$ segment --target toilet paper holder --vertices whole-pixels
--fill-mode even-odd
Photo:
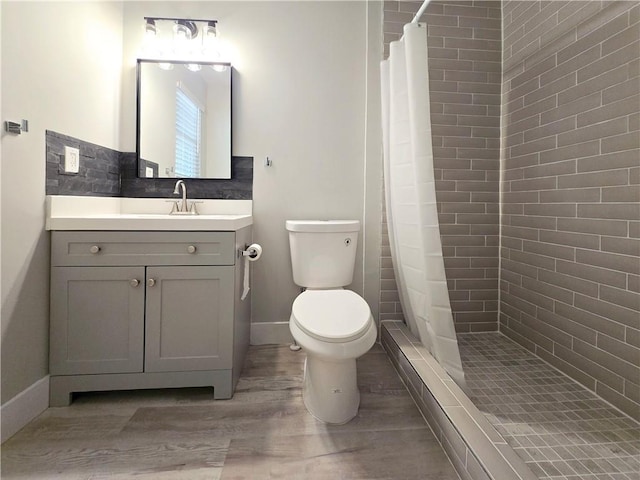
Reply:
[[[248,257],[251,259],[257,258],[259,256],[260,252],[252,245],[246,244],[244,248],[244,250],[240,249],[238,251],[238,257]]]
[[[244,268],[243,291],[240,300],[245,300],[246,299],[250,289],[250,269],[249,267],[250,263],[257,261],[262,255],[262,247],[258,244],[254,243],[253,245],[245,244],[244,249],[238,249],[238,258],[243,257]]]

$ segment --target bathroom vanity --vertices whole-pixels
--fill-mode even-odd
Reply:
[[[50,386],[50,406],[61,406],[70,404],[73,392],[130,389],[212,386],[215,399],[230,398],[237,382],[249,342],[250,318],[250,297],[241,300],[244,266],[240,253],[251,241],[251,216],[217,214],[188,217],[120,212],[65,215],[56,215],[54,207],[49,214],[48,229],[52,230],[51,239]]]

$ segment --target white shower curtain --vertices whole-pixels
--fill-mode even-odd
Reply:
[[[443,260],[436,202],[431,131],[426,24],[411,23],[404,26],[403,40],[391,43],[389,59],[381,62],[384,158],[384,173],[387,217],[394,269],[404,315],[411,330],[461,387],[465,385],[449,298]]]

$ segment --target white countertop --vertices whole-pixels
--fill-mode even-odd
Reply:
[[[194,231],[236,231],[253,223],[251,200],[197,200],[199,215],[168,215],[171,205],[166,201],[176,199],[153,199],[106,197],[62,196],[53,195],[46,198],[47,213],[46,222],[46,230],[85,230]]]

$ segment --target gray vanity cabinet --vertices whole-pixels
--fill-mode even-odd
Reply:
[[[237,381],[249,341],[250,306],[248,301],[240,302],[240,289],[242,282],[242,262],[238,260],[236,252],[250,242],[250,226],[235,232],[52,232],[51,314],[50,323],[50,406],[69,405],[73,391],[214,386],[214,398],[230,398]]]

